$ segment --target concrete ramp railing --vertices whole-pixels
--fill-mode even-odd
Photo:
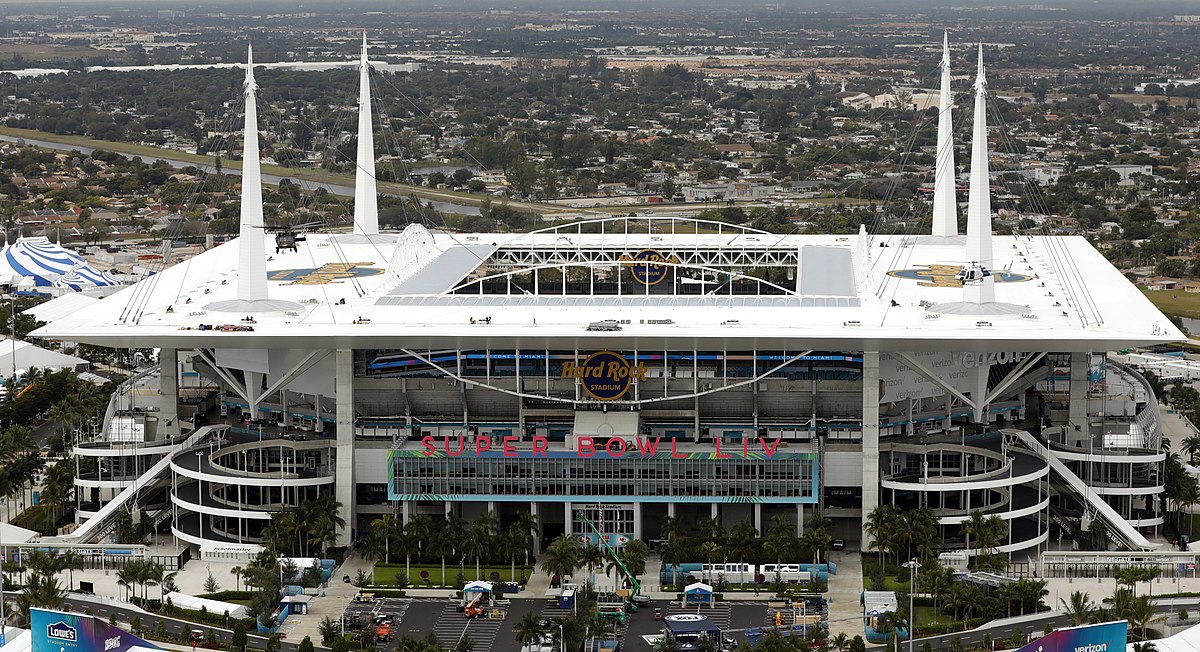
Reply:
[[[175,455],[192,447],[211,435],[223,432],[228,429],[228,424],[204,426],[173,447],[170,452],[154,464],[91,517],[72,532],[58,538],[68,541],[82,543],[90,543],[107,534],[115,522],[116,515],[139,493],[159,480],[165,473]]]
[[[1087,505],[1092,508],[1107,525],[1110,532],[1130,549],[1142,551],[1153,551],[1159,548],[1160,544],[1150,542],[1109,505],[1090,487],[1029,432],[1021,430],[1002,430],[1002,434],[1014,436],[1025,446],[1048,461],[1052,470],[1076,493],[1080,496]]]

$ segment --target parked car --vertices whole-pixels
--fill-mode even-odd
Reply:
[[[832,549],[838,551],[845,550],[846,546],[846,543],[844,539],[839,538],[832,541]]]

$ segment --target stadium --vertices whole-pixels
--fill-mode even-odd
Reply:
[[[1184,335],[1082,237],[992,234],[982,59],[976,93],[966,233],[959,234],[948,99],[941,108],[932,232],[917,234],[779,235],[678,214],[595,218],[523,233],[452,233],[411,225],[398,234],[378,231],[370,110],[362,110],[353,233],[317,233],[268,252],[262,213],[253,72],[247,69],[241,236],[41,328],[36,336],[103,346],[160,348],[159,366],[128,381],[114,398],[101,437],[77,446],[77,456],[97,462],[77,476],[79,525],[64,540],[89,543],[107,535],[120,511],[144,512],[205,559],[242,559],[258,550],[271,515],[322,493],[333,493],[348,524],[339,543],[349,544],[382,514],[474,517],[491,510],[504,525],[526,510],[539,519],[543,543],[559,535],[594,538],[581,513],[613,544],[661,538],[665,517],[764,525],[780,516],[800,528],[815,513],[834,520],[834,536],[858,541],[868,514],[880,503],[933,507],[946,548],[972,554],[962,528],[973,510],[1001,518],[1007,527],[999,552],[1031,554],[1057,545],[1081,520],[1101,522],[1117,546],[1151,552],[1162,518],[1161,430],[1157,402],[1145,379],[1104,352],[1182,340]],[[363,94],[368,96],[364,47]]]

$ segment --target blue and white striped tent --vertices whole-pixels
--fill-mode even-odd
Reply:
[[[78,290],[91,286],[101,287],[121,285],[119,281],[105,272],[96,269],[75,253],[43,237],[26,237],[6,246],[0,252],[0,280],[6,280],[15,286],[23,279],[31,279],[36,287],[54,287]]]

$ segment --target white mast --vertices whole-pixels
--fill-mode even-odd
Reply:
[[[256,96],[257,86],[253,75],[252,46],[248,46],[248,52],[243,93],[245,100],[244,135],[244,146],[241,183],[239,248],[237,299],[244,301],[257,301],[267,299],[267,284],[265,264],[264,223],[257,119]]]
[[[378,214],[375,161],[371,108],[371,100],[366,32],[363,36],[361,58],[359,63],[360,81],[357,158],[354,206],[354,233],[358,235],[372,236],[378,234]]]
[[[220,301],[206,305],[205,309],[214,311],[265,312],[298,310],[303,307],[293,301],[269,301],[266,266],[266,255],[259,140],[258,135],[256,96],[257,86],[253,74],[252,46],[248,46],[248,52],[243,93],[245,99],[244,142],[241,183],[240,224],[238,243],[237,293],[236,299]]]
[[[948,237],[957,236],[957,215],[956,184],[953,133],[950,57],[947,32],[944,32],[943,57],[940,65],[941,78],[933,203],[933,219],[932,232],[933,236]]]
[[[966,251],[969,265],[979,265],[994,274],[990,201],[990,184],[986,116],[986,83],[984,71],[982,43],[980,43],[975,93],[974,117],[968,207],[967,246]],[[987,275],[979,282],[965,286],[965,300],[972,303],[989,303],[995,301],[994,277]]]

